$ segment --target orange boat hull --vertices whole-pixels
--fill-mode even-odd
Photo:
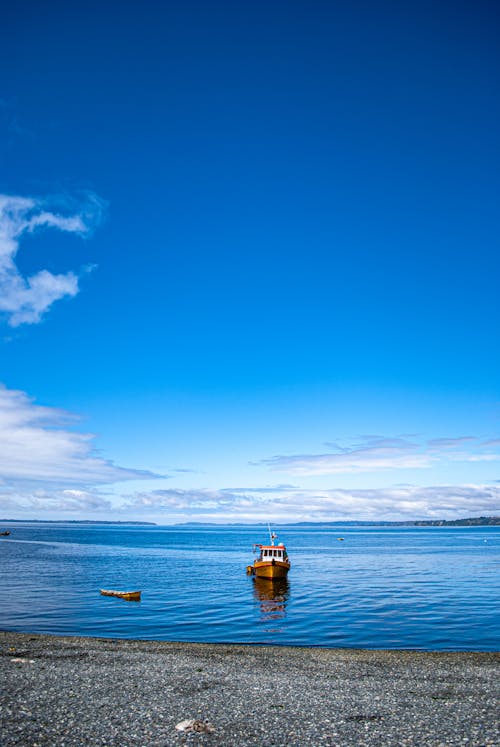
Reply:
[[[255,560],[253,567],[253,572],[256,577],[268,579],[280,579],[286,577],[290,568],[290,563],[282,561],[261,561]]]

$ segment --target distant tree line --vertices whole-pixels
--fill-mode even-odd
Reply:
[[[500,525],[500,517],[486,517],[468,518],[452,520],[426,520],[410,522],[408,523],[415,526],[496,526]]]

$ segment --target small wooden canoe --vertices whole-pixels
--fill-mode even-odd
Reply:
[[[128,601],[140,601],[141,595],[141,591],[120,591],[100,589],[100,594],[105,596],[109,596],[118,597],[124,599]]]

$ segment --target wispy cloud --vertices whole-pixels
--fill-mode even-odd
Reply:
[[[16,327],[22,324],[37,324],[54,302],[64,297],[73,297],[79,292],[78,275],[71,271],[64,273],[54,274],[45,268],[28,277],[23,277],[16,264],[16,257],[22,236],[46,228],[51,228],[81,236],[89,235],[101,219],[105,208],[105,203],[93,193],[86,193],[80,201],[63,197],[43,199],[0,194],[0,311],[5,315],[10,326]]]
[[[500,447],[500,438],[498,439],[491,439],[486,441],[482,444],[483,446],[494,447]]]
[[[360,443],[343,446],[336,443],[327,444],[332,449],[329,453],[307,454],[277,455],[259,462],[273,470],[301,476],[361,473],[406,469],[425,469],[446,461],[452,462],[488,462],[500,460],[500,454],[493,447],[499,443],[494,440],[482,445],[473,437],[442,438],[419,442],[417,438],[410,441],[405,438],[389,438],[378,436],[366,436]],[[468,451],[457,449],[468,443],[470,447]],[[484,450],[485,445],[490,448]]]
[[[119,481],[154,477],[152,473],[120,467],[98,455],[93,448],[94,435],[73,430],[69,427],[78,423],[78,417],[58,409],[37,405],[23,392],[8,389],[0,385],[0,488],[28,488],[28,495],[33,495],[32,489],[66,490],[71,489],[83,490],[87,486],[115,483]]]
[[[472,442],[476,441],[476,438],[471,436],[460,436],[462,437],[448,438],[438,438],[432,439],[427,442],[429,447],[436,450],[445,449],[450,449],[455,448],[467,442]]]
[[[409,468],[421,468],[430,466],[433,458],[428,454],[422,452],[417,444],[400,438],[392,439],[377,437],[371,437],[360,444],[349,446],[340,446],[336,444],[330,444],[331,453],[311,454],[279,455],[262,460],[261,464],[267,465],[273,470],[286,472],[296,475],[319,475],[368,472],[382,470]]]

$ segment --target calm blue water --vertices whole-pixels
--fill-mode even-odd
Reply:
[[[258,581],[246,576],[245,567],[253,560],[252,543],[267,541],[267,531],[261,527],[189,528],[43,524],[11,524],[11,537],[0,539],[0,569],[2,589],[0,628],[6,630],[70,635],[206,642],[249,642],[334,647],[405,648],[433,650],[500,650],[500,528],[410,528],[346,526],[333,528],[281,527],[278,539],[286,543],[293,565],[286,583]],[[99,596],[99,588],[142,589],[142,601],[137,603]]]

